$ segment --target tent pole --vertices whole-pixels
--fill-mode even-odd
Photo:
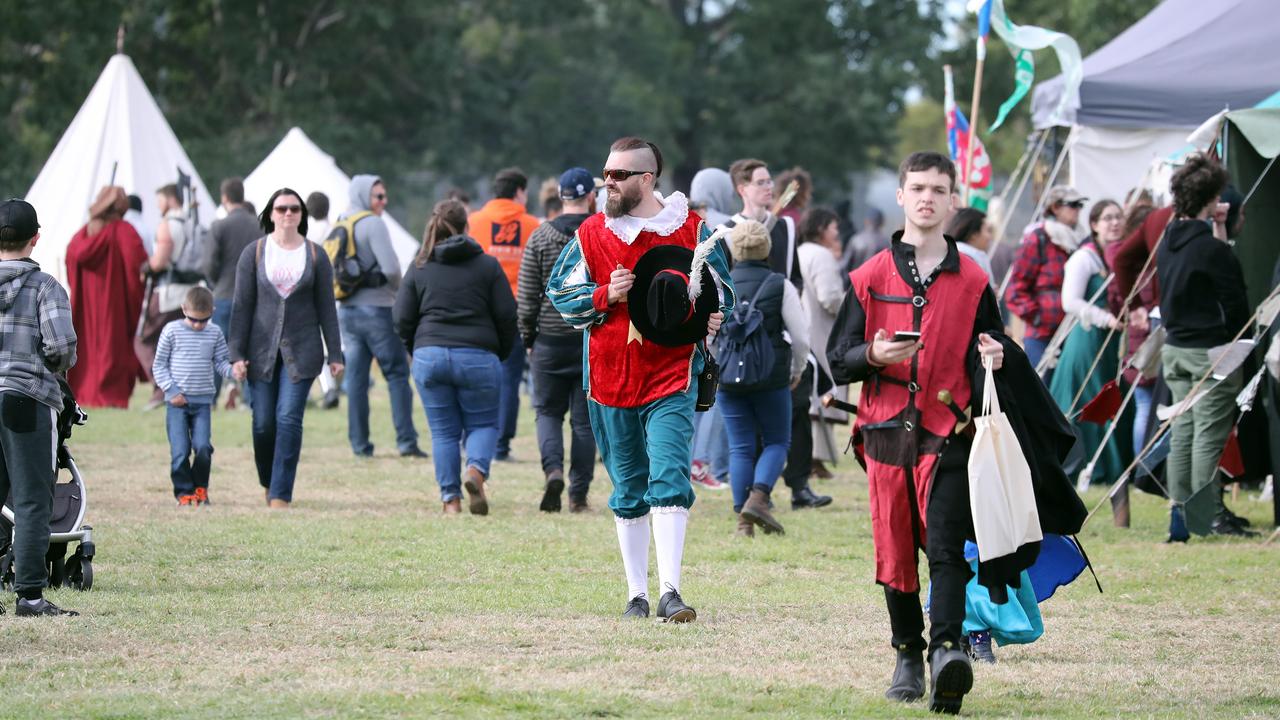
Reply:
[[[1042,212],[1050,190],[1053,186],[1069,152],[1077,136],[1078,126],[1073,126],[1059,154],[1034,211],[1032,215],[1032,221]],[[997,297],[1003,297],[1012,276],[1013,265],[1011,265],[1000,285]],[[1005,222],[1007,227],[1008,214],[1006,214]],[[1003,233],[1004,227],[1000,232]]]

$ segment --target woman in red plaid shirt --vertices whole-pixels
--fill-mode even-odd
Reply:
[[[1005,294],[1005,305],[1026,324],[1023,346],[1031,364],[1037,367],[1051,339],[1064,318],[1061,296],[1066,261],[1079,245],[1078,220],[1086,199],[1071,187],[1057,186],[1049,190],[1044,221],[1031,227],[1022,240],[1012,270],[1012,276]],[[1049,381],[1050,372],[1045,374],[1045,383]]]

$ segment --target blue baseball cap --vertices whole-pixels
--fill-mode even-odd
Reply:
[[[602,179],[594,178],[589,171],[581,167],[574,167],[565,171],[559,178],[559,193],[561,198],[565,200],[576,200],[588,195],[604,185]]]

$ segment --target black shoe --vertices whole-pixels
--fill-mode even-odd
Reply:
[[[323,399],[321,405],[322,408],[327,410],[337,408],[339,404],[339,391],[335,388],[324,393]]]
[[[1233,521],[1228,513],[1221,513],[1214,520],[1211,526],[1211,533],[1215,535],[1245,537],[1255,537],[1260,534],[1255,531],[1249,530]]]
[[[990,631],[970,632],[967,637],[962,639],[962,645],[967,646],[967,654],[975,661],[994,665],[997,661],[993,651],[993,643]]]
[[[649,604],[645,596],[642,594],[636,596],[629,601],[622,615],[623,618],[648,618],[650,614],[650,609]]]
[[[400,452],[400,457],[405,458],[425,459],[429,457],[428,453],[424,451],[420,448],[415,446],[409,450]]]
[[[677,590],[671,589],[661,596],[658,607],[657,616],[665,622],[674,623],[688,623],[696,619],[696,611],[691,607],[685,604]]]
[[[1251,521],[1244,517],[1237,515],[1229,509],[1223,508],[1222,515],[1231,523],[1243,528],[1247,528],[1251,527]]]
[[[818,495],[808,485],[799,491],[793,491],[791,505],[792,509],[796,510],[808,508],[818,508],[828,506],[832,501],[832,497],[823,495]]]
[[[937,713],[958,714],[961,708],[963,696],[972,689],[973,677],[971,661],[964,652],[947,642],[933,652],[930,658],[931,674],[930,710]]]
[[[62,609],[42,597],[35,600],[18,599],[16,603],[16,616],[21,617],[54,616],[79,616],[78,612]]]
[[[548,475],[544,487],[544,493],[539,508],[542,512],[552,513],[556,513],[560,512],[562,507],[561,496],[565,485],[561,471],[554,471]]]
[[[493,461],[504,462],[514,462],[514,459],[509,449],[505,451],[496,451],[493,457]]]
[[[902,702],[913,702],[922,698],[925,691],[925,672],[923,652],[919,650],[899,649],[897,653],[897,661],[890,688],[884,693],[887,699]]]

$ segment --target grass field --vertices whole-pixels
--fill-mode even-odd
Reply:
[[[375,459],[357,460],[347,446],[345,413],[309,409],[294,508],[268,513],[252,469],[248,412],[215,412],[213,508],[174,508],[169,482],[162,412],[94,411],[70,443],[87,479],[98,556],[93,591],[57,590],[51,599],[83,613],[82,618],[35,621],[14,619],[11,598],[0,622],[0,716],[18,718],[533,717],[925,717],[924,705],[893,705],[881,698],[893,664],[881,591],[874,581],[864,478],[847,459],[820,489],[837,497],[827,510],[790,512],[785,489],[777,494],[787,536],[736,539],[727,492],[701,494],[690,521],[683,596],[700,611],[697,623],[685,626],[620,621],[625,592],[613,523],[605,507],[608,479],[598,468],[590,514],[547,516],[536,511],[542,482],[528,407],[522,414],[515,463],[494,465],[490,517],[442,517],[430,462],[395,457],[384,384],[374,390]],[[1280,717],[1280,544],[1215,539],[1163,546],[1165,505],[1144,495],[1135,499],[1133,530],[1117,530],[1102,516],[1081,535],[1107,593],[1099,595],[1087,575],[1043,605],[1047,634],[1033,645],[998,648],[999,665],[979,667],[963,714],[978,717]],[[1270,507],[1241,496],[1236,510],[1269,528]],[[416,405],[424,447],[429,447],[425,419]]]

